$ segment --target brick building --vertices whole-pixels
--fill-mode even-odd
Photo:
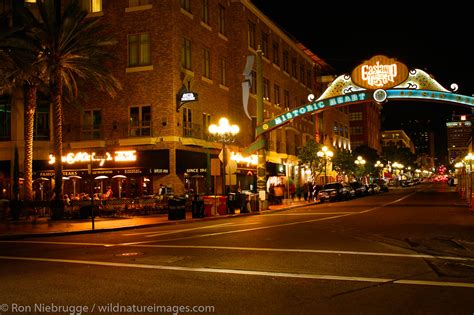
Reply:
[[[380,154],[381,152],[381,118],[380,120],[381,105],[375,102],[368,102],[349,106],[350,139],[352,150],[362,145],[367,146],[375,150]]]
[[[116,42],[113,72],[123,87],[116,98],[112,99],[86,86],[78,105],[65,108],[64,129],[64,153],[74,163],[64,163],[65,175],[78,175],[83,177],[83,184],[99,175],[109,177],[103,180],[116,191],[118,186],[111,178],[116,175],[126,175],[123,194],[127,196],[157,193],[160,184],[166,184],[179,194],[187,191],[200,192],[216,183],[215,191],[220,192],[221,179],[209,180],[210,160],[219,154],[222,145],[209,140],[207,130],[209,125],[224,117],[241,128],[235,142],[228,149],[235,153],[240,152],[254,140],[256,104],[256,89],[254,84],[250,91],[248,111],[252,119],[247,118],[242,105],[242,91],[243,73],[247,56],[254,55],[259,45],[263,51],[264,103],[265,118],[270,118],[294,107],[307,103],[307,95],[314,92],[318,71],[328,65],[303,48],[247,0],[160,1],[148,0],[90,0],[83,3],[90,13],[89,18],[100,17],[109,28]],[[268,159],[270,163],[293,165],[293,171],[297,170],[296,148],[315,136],[315,116],[296,118],[292,123],[269,134]],[[52,176],[49,154],[52,150],[51,119],[49,104],[45,103],[42,110],[42,133],[47,136],[35,142],[34,170],[37,177]],[[20,154],[22,134],[21,124],[23,117],[21,106],[15,107],[11,103],[22,102],[21,95],[3,102],[16,114],[6,118],[11,122],[10,132],[0,144],[1,160],[11,165],[14,143],[20,143]],[[251,165],[237,164],[237,182],[245,189],[251,188],[254,173]],[[178,98],[184,92],[192,92],[198,95],[197,101],[187,102],[177,111]],[[99,155],[97,163],[93,163],[92,170],[88,169],[87,154]],[[252,78],[256,77],[254,64]]]

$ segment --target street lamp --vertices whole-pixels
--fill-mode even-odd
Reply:
[[[472,203],[472,162],[474,159],[474,155],[470,152],[465,156],[464,160],[468,163],[469,167],[469,194],[467,197],[469,207],[471,207]]]
[[[327,182],[327,161],[333,156],[333,152],[329,150],[326,146],[323,146],[320,151],[317,152],[317,156],[324,159],[324,184],[328,183]]]
[[[384,164],[382,164],[378,159],[374,166],[379,169],[379,178],[382,178],[383,177],[381,173],[384,166]]]
[[[235,125],[230,125],[228,118],[221,118],[218,125],[212,124],[209,126],[208,131],[212,136],[213,140],[217,142],[222,143],[223,156],[222,171],[222,194],[225,195],[226,178],[225,174],[226,154],[225,144],[229,144],[234,142],[236,137],[240,130],[239,126]]]
[[[367,161],[363,159],[362,156],[358,156],[356,160],[354,162],[356,165],[362,169],[362,173],[360,177],[362,178],[364,174],[364,169],[366,162]]]

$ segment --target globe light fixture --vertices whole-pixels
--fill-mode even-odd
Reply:
[[[223,156],[222,167],[222,194],[225,195],[226,181],[225,169],[226,165],[226,150],[225,148],[226,144],[234,143],[236,136],[240,130],[239,126],[234,124],[230,126],[229,120],[224,117],[219,119],[219,125],[211,124],[208,129],[210,136],[210,140],[217,142],[222,143]]]
[[[334,153],[333,152],[329,150],[327,146],[323,146],[320,151],[317,152],[317,156],[323,159],[324,163],[324,184],[328,183],[327,182],[327,162],[332,158]]]

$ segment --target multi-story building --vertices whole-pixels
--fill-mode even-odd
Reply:
[[[404,130],[387,130],[382,132],[382,147],[396,147],[405,148],[409,149],[411,153],[415,154],[415,148],[413,142],[410,138],[405,132]]]
[[[455,161],[460,160],[467,155],[469,142],[472,134],[472,129],[471,120],[469,115],[454,115],[451,122],[446,122],[447,131],[448,159],[449,163],[453,164]]]
[[[103,180],[116,191],[118,186],[112,178],[116,175],[126,175],[122,195],[129,196],[157,193],[160,183],[169,186],[177,193],[188,191],[200,192],[216,183],[212,190],[220,192],[222,179],[210,180],[210,159],[217,158],[222,145],[209,140],[208,126],[224,116],[241,127],[235,143],[229,146],[230,152],[239,153],[254,140],[256,108],[256,72],[253,66],[248,112],[251,118],[246,116],[242,103],[243,72],[248,56],[254,56],[259,47],[263,52],[263,92],[265,117],[270,118],[290,109],[307,103],[307,94],[314,93],[316,69],[327,66],[323,61],[310,55],[248,0],[233,1],[215,0],[192,1],[114,0],[83,1],[90,13],[88,18],[100,17],[116,40],[113,73],[123,87],[116,98],[112,99],[88,86],[82,92],[79,106],[64,108],[64,175],[80,175],[79,190],[99,175],[105,176]],[[268,136],[268,159],[270,163],[297,164],[297,148],[315,136],[315,116],[297,118],[284,127],[271,132]],[[22,102],[21,95],[0,102],[0,117],[2,124],[0,160],[11,170],[15,143],[22,149],[22,106],[13,106]],[[51,178],[53,174],[50,155],[52,134],[50,105],[46,102],[38,109],[34,162],[35,177]],[[237,163],[236,183],[243,189],[250,189],[254,183],[253,168],[245,163]],[[92,165],[86,154],[94,154],[99,158]],[[183,96],[194,98],[193,102],[181,102]],[[342,129],[340,136],[347,138],[347,130]],[[65,182],[65,191],[71,185]]]
[[[368,102],[349,106],[350,139],[352,150],[359,146],[364,145],[376,150],[380,155],[381,151],[381,118],[380,120],[381,105],[375,102]]]

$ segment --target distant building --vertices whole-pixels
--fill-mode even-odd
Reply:
[[[363,103],[349,106],[350,140],[352,150],[361,145],[365,145],[375,150],[380,154],[381,152],[381,120],[380,115],[381,109],[381,105],[375,102],[371,102],[369,103]]]
[[[431,126],[431,120],[414,119],[410,119],[402,122],[400,124],[401,129],[404,130],[413,142],[415,149],[416,154],[423,154],[435,157],[435,136]]]
[[[446,123],[447,129],[447,137],[448,155],[449,163],[453,163],[454,161],[462,159],[468,152],[468,146],[472,131],[471,124],[470,115],[456,115],[452,117],[452,121]]]
[[[402,130],[387,130],[382,132],[382,147],[391,147],[391,146],[403,148],[408,148],[414,155],[415,151],[415,148],[413,142],[407,134]]]

